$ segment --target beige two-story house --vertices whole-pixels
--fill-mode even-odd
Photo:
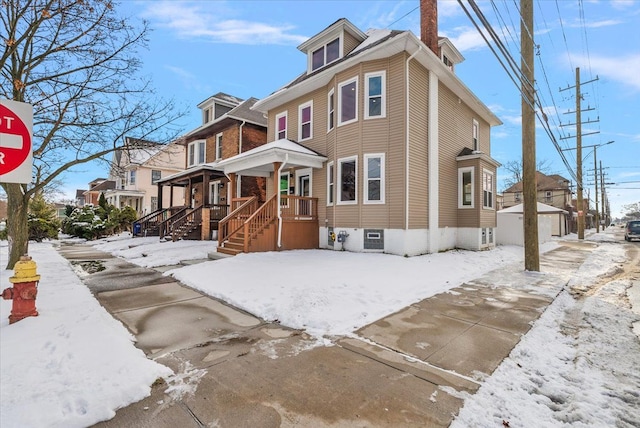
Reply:
[[[404,255],[415,255],[454,248],[479,249],[493,247],[496,222],[495,191],[497,162],[491,157],[490,128],[502,123],[456,76],[455,68],[464,59],[447,38],[438,38],[436,23],[434,1],[423,2],[421,39],[409,31],[379,30],[361,31],[346,19],[340,19],[298,47],[307,59],[302,61],[305,70],[297,79],[255,104],[252,108],[268,116],[268,144],[224,160],[219,165],[228,176],[261,176],[267,179],[267,202],[259,208],[238,212],[237,224],[221,232],[220,251],[261,251],[297,248],[324,248],[357,251],[376,251]]]
[[[537,170],[536,177],[537,201],[561,209],[567,209],[571,207],[572,193],[569,180],[557,174],[547,175]],[[503,203],[505,209],[522,203],[522,198],[523,184],[521,180],[503,191]]]
[[[109,179],[115,182],[115,187],[105,192],[105,197],[108,203],[120,209],[130,205],[137,213],[139,217],[147,215],[159,209],[159,201],[163,196],[168,199],[172,198],[179,204],[184,204],[183,192],[178,189],[165,189],[160,193],[158,182],[164,177],[175,174],[183,169],[185,148],[178,140],[168,144],[161,144],[144,140],[126,137],[124,145],[113,153],[110,169]]]

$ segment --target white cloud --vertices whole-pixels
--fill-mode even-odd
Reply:
[[[482,49],[487,47],[487,45],[481,34],[473,27],[465,26],[463,27],[457,27],[452,30],[450,34],[442,33],[447,36],[460,52]]]
[[[640,68],[640,54],[632,54],[625,56],[621,56],[611,57],[592,55],[588,58],[584,57],[577,57],[578,63],[590,64],[591,69],[600,76],[615,81],[636,91],[640,91],[640,73],[637,72]]]
[[[164,68],[168,70],[175,75],[177,79],[181,82],[184,88],[189,89],[193,89],[199,92],[204,92],[208,93],[211,92],[211,88],[207,85],[202,83],[201,77],[197,76],[191,72],[182,68],[174,66],[169,65],[165,65]]]
[[[611,19],[604,19],[606,20],[594,21],[574,21],[573,23],[567,24],[568,27],[579,28],[584,28],[582,27],[591,28],[598,28],[611,26],[618,25],[623,23],[623,21]]]
[[[161,2],[153,2],[142,15],[156,25],[160,27],[168,28],[174,31],[178,37],[203,39],[214,42],[255,45],[259,44],[298,44],[307,40],[307,36],[288,33],[295,28],[291,25],[276,26],[258,22],[229,19],[217,16],[209,9],[202,7],[202,3],[163,1]]]
[[[636,3],[635,0],[611,0],[611,4],[615,9],[622,10],[627,9],[631,7]]]

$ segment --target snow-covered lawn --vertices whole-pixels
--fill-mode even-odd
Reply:
[[[131,335],[98,304],[67,263],[50,244],[30,244],[30,251],[41,275],[37,305],[41,315],[8,326],[11,301],[0,301],[0,427],[86,426],[111,417],[116,409],[148,396],[151,383],[159,376],[171,379],[171,370],[145,358],[133,344]],[[630,282],[616,281],[600,286],[597,292],[577,300],[564,290],[510,355],[473,396],[468,396],[454,426],[501,426],[503,420],[514,426],[636,426],[640,384],[640,343],[629,327],[639,317],[632,312],[625,293]],[[360,254],[315,250],[243,255],[175,269],[166,273],[197,289],[220,298],[268,320],[278,319],[283,325],[306,329],[310,334],[332,336],[348,333],[409,304],[449,289],[498,267],[522,261],[522,248],[507,246],[484,252],[454,251],[412,258],[375,254]],[[160,243],[157,238],[131,238],[126,235],[95,243],[96,249],[107,251],[143,266],[175,265],[184,260],[206,258],[207,253],[215,251],[215,242],[184,241]],[[598,276],[614,270],[623,260],[622,246],[613,241],[611,233],[593,236],[601,247],[592,253],[570,285],[582,291],[598,281]],[[2,270],[3,289],[13,272]],[[546,251],[559,245],[554,241],[542,247]],[[0,244],[0,252],[7,254],[6,242]]]

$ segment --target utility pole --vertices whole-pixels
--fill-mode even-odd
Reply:
[[[596,233],[600,232],[599,214],[598,199],[598,184],[597,161],[597,145],[594,148],[594,173],[595,195],[595,213],[596,229]]]
[[[584,239],[585,217],[586,215],[584,207],[583,192],[582,167],[582,137],[588,135],[597,133],[600,131],[582,134],[582,125],[581,112],[593,110],[593,108],[588,108],[581,111],[581,102],[582,96],[581,91],[580,72],[580,68],[576,67],[576,83],[575,87],[576,91],[576,123],[562,124],[559,126],[576,126],[576,156],[577,170],[576,174],[577,182],[577,200],[578,222],[578,239]],[[597,76],[596,78],[588,82],[584,82],[584,84],[598,80]],[[588,121],[583,123],[591,123],[600,121],[598,120],[592,121]],[[573,88],[572,86],[561,90],[561,91]],[[573,138],[571,136],[560,139]]]
[[[602,161],[600,161],[600,180],[602,196],[602,218],[605,219],[605,224],[610,224],[610,219],[605,214],[605,199],[606,197],[604,183],[604,176],[602,166]],[[607,200],[607,204],[608,206],[608,202]]]
[[[522,112],[522,145],[523,167],[523,199],[525,270],[530,271],[540,271],[538,233],[536,168],[535,111],[534,64],[534,38],[533,15],[533,0],[520,0],[521,22],[521,68],[523,76],[521,80],[522,96],[521,108]]]

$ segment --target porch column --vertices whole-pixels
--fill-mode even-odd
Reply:
[[[169,208],[172,207],[173,207],[174,203],[173,199],[174,195],[174,188],[173,184],[170,184],[170,191]]]
[[[274,169],[273,178],[273,188],[277,195],[280,193],[280,179],[278,171],[282,164],[282,162],[274,162],[273,165]],[[288,193],[288,188],[287,190],[287,195]],[[267,195],[267,199],[269,198]]]
[[[210,201],[210,175],[207,171],[203,172],[203,206],[205,206],[209,205]]]
[[[231,211],[232,211],[236,208],[233,204],[234,199],[236,198],[237,186],[237,174],[235,173],[230,173],[229,176],[230,183],[229,198],[229,203]]]
[[[158,183],[157,184],[157,189],[158,209],[162,209],[163,207],[163,188],[162,184]]]

